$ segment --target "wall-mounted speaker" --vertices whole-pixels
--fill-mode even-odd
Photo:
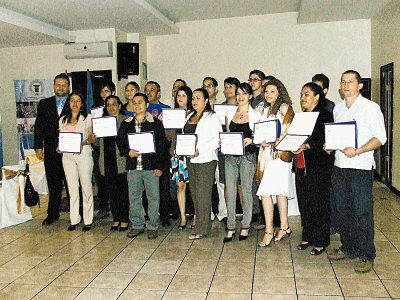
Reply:
[[[117,66],[118,80],[121,80],[121,78],[128,78],[128,75],[139,75],[139,43],[117,43]]]

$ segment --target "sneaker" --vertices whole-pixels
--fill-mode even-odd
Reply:
[[[360,258],[355,264],[354,267],[355,272],[360,273],[365,273],[370,272],[373,266],[373,261],[368,260],[364,258]]]
[[[106,210],[99,210],[94,217],[94,219],[99,220],[101,219],[109,216],[109,212]]]
[[[148,237],[148,239],[156,239],[158,236],[158,230],[152,230],[148,229],[147,231]]]
[[[337,260],[350,259],[354,258],[354,257],[344,252],[343,252],[341,248],[336,248],[338,249],[331,249],[327,252],[328,254],[329,259],[333,260]]]
[[[127,234],[127,237],[132,238],[144,233],[144,229],[136,229],[132,228]]]

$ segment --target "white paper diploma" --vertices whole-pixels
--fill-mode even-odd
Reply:
[[[91,109],[91,113],[94,119],[95,118],[102,117],[103,115],[104,110],[104,106],[99,106],[101,107],[96,107]]]
[[[153,132],[145,132],[141,133],[136,133],[128,134],[128,136],[129,148],[137,151],[141,154],[151,153],[155,153],[155,149],[154,138]]]
[[[183,128],[186,122],[186,110],[184,109],[172,109],[164,108],[162,111],[163,120],[163,124],[165,129],[179,129]]]
[[[225,117],[227,112],[237,107],[236,105],[224,104],[214,104],[213,107],[213,109],[219,118],[222,125],[225,125]]]
[[[289,135],[285,135],[283,139],[276,145],[276,149],[278,150],[285,151],[289,151],[294,152],[298,150],[302,144],[304,144],[309,137],[308,135],[304,136],[305,135],[291,135],[287,134]]]
[[[115,136],[117,136],[117,121],[116,117],[102,117],[98,118],[92,118],[92,129],[97,138]]]
[[[195,154],[197,143],[197,135],[195,134],[177,134],[176,147],[176,154],[182,156],[192,156]]]
[[[342,150],[347,147],[357,148],[357,136],[356,121],[351,122],[333,123],[325,123],[325,148],[328,150]]]
[[[280,125],[279,120],[275,119],[277,120],[272,120],[254,123],[254,132],[253,143],[256,144],[261,144],[264,140],[268,143],[274,143],[279,136],[280,132]]]
[[[225,133],[220,133],[221,151],[222,154],[227,155],[244,155],[244,142],[243,133],[229,132]]]
[[[301,135],[311,135],[315,126],[315,124],[319,114],[319,112],[299,112],[301,113],[296,113],[289,128],[288,133],[288,134]]]
[[[82,145],[83,135],[82,133],[72,132],[60,132],[59,134],[59,138],[58,149],[60,152],[67,153],[81,153],[81,149]]]
[[[277,150],[294,152],[298,150],[302,144],[306,142],[306,141],[312,133],[319,114],[319,112],[299,112],[301,113],[296,113],[291,124],[287,133],[276,146]]]

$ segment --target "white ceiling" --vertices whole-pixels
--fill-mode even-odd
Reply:
[[[158,35],[179,33],[179,27],[174,23],[201,20],[291,12],[298,12],[298,23],[302,24],[307,23],[325,22],[358,19],[369,19],[379,12],[390,0],[28,0],[0,0],[0,48],[36,45],[56,44],[74,41],[74,31],[105,28],[114,28],[129,33],[140,33],[146,35]]]

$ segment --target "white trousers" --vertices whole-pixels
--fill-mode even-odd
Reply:
[[[81,219],[79,212],[79,182],[81,183],[83,202],[83,219],[85,225],[91,225],[93,218],[93,195],[92,182],[93,160],[91,151],[84,146],[81,154],[64,153],[62,161],[70,195],[70,214],[71,226],[80,223]]]

